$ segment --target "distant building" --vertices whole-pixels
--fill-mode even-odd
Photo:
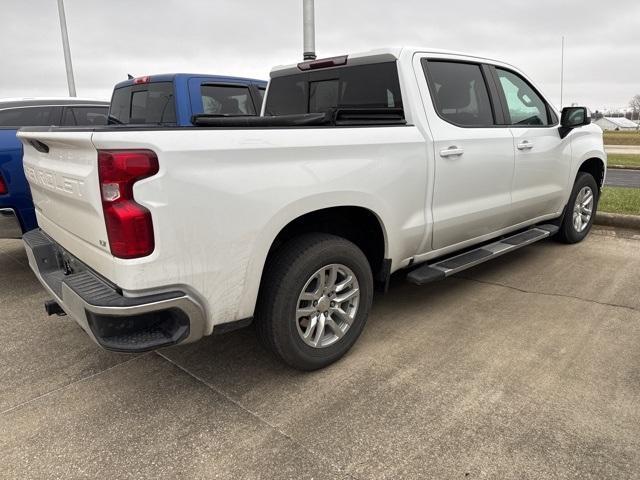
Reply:
[[[593,122],[600,126],[604,130],[617,130],[621,131],[630,130],[637,130],[640,126],[635,122],[630,120],[624,117],[603,117]]]

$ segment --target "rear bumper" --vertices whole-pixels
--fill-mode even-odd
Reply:
[[[203,334],[205,322],[204,310],[192,296],[180,290],[166,291],[133,297],[123,295],[119,288],[111,284],[67,252],[39,229],[24,234],[23,239],[30,266],[39,280],[65,312],[72,317],[87,333],[94,340],[105,349],[120,352],[142,352],[199,339]]]
[[[10,208],[2,208],[0,211],[0,238],[9,239],[18,239],[22,237],[22,229],[18,218],[14,210]]]

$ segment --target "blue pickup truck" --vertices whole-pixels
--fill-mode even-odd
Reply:
[[[192,126],[192,116],[203,114],[221,116],[248,116],[259,115],[267,82],[255,79],[210,75],[178,73],[143,76],[129,79],[119,83],[114,88],[109,115],[109,124],[179,126]]]
[[[24,126],[46,126],[51,125],[74,126],[94,126],[107,124],[140,125],[174,126],[179,127],[192,126],[192,116],[204,114],[216,116],[246,116],[259,115],[267,82],[255,79],[210,75],[177,73],[153,75],[134,78],[118,83],[114,88],[111,104],[92,100],[66,99],[62,100],[42,99],[0,101],[0,238],[20,238],[23,233],[37,227],[34,208],[22,164],[22,145],[16,138],[17,129]]]
[[[0,100],[0,238],[20,238],[23,233],[37,226],[33,203],[24,173],[22,162],[23,151],[22,144],[16,137],[17,130],[22,127],[58,125],[67,126],[96,126],[106,124],[109,103],[100,101],[74,98],[42,98],[34,99],[14,99]]]

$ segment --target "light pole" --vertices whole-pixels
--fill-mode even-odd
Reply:
[[[315,45],[315,29],[314,6],[314,0],[303,0],[303,60],[316,60]]]
[[[66,18],[64,9],[63,0],[57,0],[61,31],[64,55],[68,86],[69,94],[72,97],[76,97],[76,93],[73,70],[66,22]]]
[[[560,101],[560,109],[562,109],[563,105],[563,93],[564,71],[564,54],[565,42],[565,38],[566,37],[562,36],[561,58],[561,70]]]

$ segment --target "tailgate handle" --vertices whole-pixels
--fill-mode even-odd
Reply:
[[[45,144],[42,142],[38,140],[29,140],[29,143],[38,151],[42,153],[49,153],[49,147]]]

